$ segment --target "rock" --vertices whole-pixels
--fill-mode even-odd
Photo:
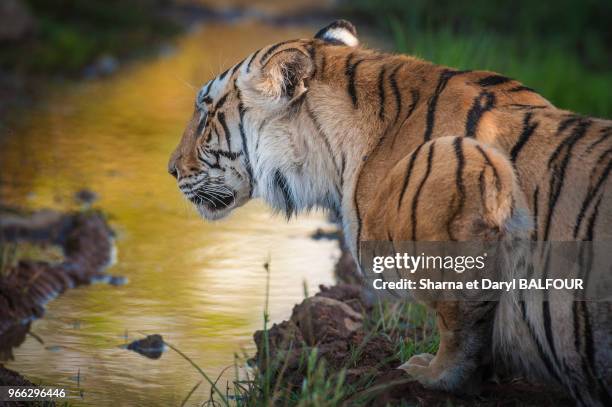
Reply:
[[[134,341],[127,345],[127,349],[131,350],[138,353],[151,359],[156,359],[160,358],[164,350],[164,342],[162,336],[158,334],[152,334],[154,335],[149,335],[142,339]]]
[[[33,31],[34,27],[34,19],[22,0],[2,0],[0,3],[0,41],[16,41],[20,40]]]
[[[84,188],[75,193],[74,198],[77,203],[81,204],[90,205],[96,201],[98,200],[98,196],[95,192],[88,189]]]

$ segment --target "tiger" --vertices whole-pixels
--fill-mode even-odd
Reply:
[[[367,241],[438,241],[511,240],[520,236],[533,241],[604,241],[612,239],[612,215],[610,175],[612,164],[612,121],[583,116],[558,108],[534,90],[517,81],[494,72],[451,69],[411,56],[374,51],[361,45],[354,25],[345,20],[337,20],[319,30],[312,38],[283,41],[260,48],[204,85],[197,93],[193,114],[168,164],[168,172],[177,179],[179,189],[205,220],[220,220],[252,199],[260,198],[288,219],[312,208],[322,208],[338,214],[346,243],[360,269],[360,243]],[[435,310],[441,341],[436,355],[416,354],[400,367],[411,378],[429,388],[459,393],[476,390],[488,365],[564,388],[579,405],[612,405],[612,342],[611,307],[609,302],[576,302],[572,308],[553,308],[546,302],[523,308],[511,298],[479,307],[468,302],[442,301],[427,304]]]

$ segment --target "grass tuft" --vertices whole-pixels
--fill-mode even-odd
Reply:
[[[269,304],[270,260],[263,265],[266,271],[266,296],[263,314],[263,340],[261,358],[259,365],[262,369],[244,367],[249,356],[234,354],[234,377],[231,383],[226,386],[226,392],[222,394],[217,384],[225,369],[214,382],[192,359],[171,345],[167,345],[188,361],[211,386],[210,398],[203,404],[212,406],[223,405],[266,407],[272,405],[294,406],[298,407],[315,406],[329,407],[345,405],[348,401],[353,405],[368,405],[381,389],[381,385],[375,385],[377,368],[360,373],[358,379],[347,382],[347,374],[352,369],[359,368],[359,362],[364,356],[365,349],[370,341],[379,336],[385,336],[397,344],[395,354],[378,361],[379,366],[387,366],[391,360],[403,362],[416,353],[436,353],[440,340],[436,332],[433,314],[423,306],[406,302],[380,302],[371,313],[366,314],[363,324],[366,334],[362,341],[352,349],[343,366],[331,368],[316,346],[311,348],[302,344],[299,359],[299,382],[296,383],[295,371],[288,375],[289,354],[295,349],[291,343],[285,352],[277,351],[272,355],[269,322]],[[199,385],[198,382],[184,400],[188,400]],[[394,382],[388,385],[399,384]]]

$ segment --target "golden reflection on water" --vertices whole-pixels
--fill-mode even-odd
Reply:
[[[166,172],[166,162],[191,112],[196,86],[261,46],[285,39],[311,35],[310,30],[270,27],[252,23],[207,26],[182,38],[172,54],[130,65],[111,78],[55,88],[43,104],[11,119],[4,129],[8,136],[0,138],[0,202],[28,207],[74,208],[73,193],[87,187],[101,196],[96,205],[108,213],[116,233],[119,261],[109,272],[129,277],[129,284],[118,288],[99,285],[71,291],[49,304],[46,317],[34,323],[33,331],[45,341],[43,346],[31,337],[15,352],[16,360],[7,364],[36,382],[75,387],[77,376],[86,398],[81,404],[127,405],[177,405],[200,378],[188,363],[169,350],[158,360],[151,360],[119,348],[126,332],[130,340],[139,336],[139,332],[158,333],[187,354],[213,377],[233,361],[233,353],[252,349],[251,334],[261,326],[265,292],[265,273],[262,266],[268,255],[271,260],[270,311],[273,322],[288,317],[293,304],[302,299],[304,279],[313,292],[320,283],[332,283],[332,267],[338,250],[336,242],[314,241],[308,237],[317,227],[326,225],[323,215],[303,216],[289,223],[271,214],[262,204],[252,203],[239,210],[229,219],[212,224],[203,222],[181,196],[173,179]],[[207,397],[207,386],[201,386],[192,399],[202,401]]]

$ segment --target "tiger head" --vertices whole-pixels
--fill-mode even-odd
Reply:
[[[287,41],[262,48],[207,83],[197,93],[193,115],[187,125],[179,144],[169,159],[168,170],[177,180],[180,191],[196,206],[199,213],[208,220],[216,220],[224,217],[253,198],[261,197],[275,209],[284,213],[289,217],[298,210],[321,205],[321,196],[329,196],[328,187],[304,175],[305,161],[317,159],[308,146],[310,142],[295,114],[303,97],[309,89],[309,81],[314,73],[313,48],[327,45],[354,46],[358,44],[355,27],[341,19],[320,30],[312,39]]]

